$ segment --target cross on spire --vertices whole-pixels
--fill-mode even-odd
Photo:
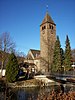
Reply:
[[[46,12],[48,12],[48,5],[46,5]]]

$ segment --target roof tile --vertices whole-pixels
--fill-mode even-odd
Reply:
[[[41,25],[46,23],[49,22],[47,23],[51,23],[55,25],[56,25],[49,14],[48,13],[47,11],[45,18],[43,19],[45,20],[43,20]]]

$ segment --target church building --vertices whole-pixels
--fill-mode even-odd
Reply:
[[[53,62],[53,57],[54,47],[56,39],[56,25],[49,14],[48,13],[47,11],[46,14],[40,26],[40,50],[36,50],[30,49],[27,55],[27,60],[26,58],[25,62],[33,63],[35,66],[36,72],[37,72],[41,71],[43,74],[49,72],[50,74],[51,70],[51,66]]]
[[[49,12],[47,12],[45,17],[40,26],[40,57],[41,55],[40,63],[40,67],[42,72],[50,72],[51,71],[51,67],[53,60],[53,55],[54,47],[56,39],[56,25],[48,13]]]

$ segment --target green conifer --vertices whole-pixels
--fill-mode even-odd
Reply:
[[[61,47],[61,64],[63,67],[64,63],[64,51]]]
[[[12,82],[16,81],[16,77],[18,73],[18,62],[16,57],[14,53],[11,53],[9,57],[9,60],[6,66],[6,78],[8,82]]]
[[[60,47],[60,41],[58,36],[57,35],[57,39],[55,43],[54,53],[53,60],[52,72],[62,71],[61,70],[61,47],[60,49],[61,45]]]
[[[66,42],[65,51],[65,56],[64,63],[65,71],[69,71],[71,68],[72,61],[71,63],[72,58],[71,51],[70,42],[67,34],[66,38]]]

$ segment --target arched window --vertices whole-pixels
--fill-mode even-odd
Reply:
[[[43,25],[42,30],[46,29],[46,26],[44,26]]]
[[[50,30],[51,29],[51,25],[49,25]]]
[[[44,29],[46,29],[46,26],[44,26]]]
[[[53,30],[53,25],[52,28]]]

